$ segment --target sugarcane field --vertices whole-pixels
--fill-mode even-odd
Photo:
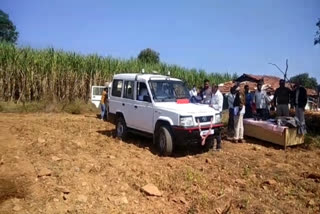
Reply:
[[[55,214],[91,214],[95,213],[136,214],[312,214],[320,213],[320,86],[319,67],[320,28],[319,1],[313,0],[308,2],[290,1],[226,2],[222,1],[184,2],[169,1],[157,2],[129,1],[41,1],[31,0],[24,3],[13,0],[3,0],[0,7],[0,214],[32,214],[36,213]]]

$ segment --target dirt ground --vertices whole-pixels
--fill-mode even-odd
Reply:
[[[307,150],[300,146],[284,150],[269,144],[250,139],[244,144],[234,144],[224,140],[222,152],[211,151],[204,153],[193,147],[179,149],[173,157],[159,157],[155,151],[151,139],[136,136],[132,136],[125,143],[113,137],[114,125],[98,120],[95,115],[45,114],[0,114],[0,213],[168,213],[281,213],[320,213],[320,149]],[[154,184],[161,192],[162,196],[148,196],[141,188],[147,184]]]

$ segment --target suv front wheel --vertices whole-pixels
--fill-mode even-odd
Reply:
[[[171,155],[172,154],[173,146],[173,141],[171,132],[170,127],[166,126],[162,126],[159,128],[158,135],[158,146],[160,154],[160,155],[167,156]]]
[[[123,117],[118,117],[116,124],[116,136],[121,139],[124,140],[127,136],[127,128],[126,123]]]

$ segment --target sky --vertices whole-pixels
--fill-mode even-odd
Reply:
[[[159,1],[143,0],[15,0],[0,0],[0,9],[7,13],[19,32],[18,45],[39,48],[51,47],[86,54],[96,54],[125,59],[137,56],[142,49],[149,48],[153,49],[160,53],[160,60],[165,63],[174,64],[188,68],[203,69],[207,72],[248,74],[270,75],[283,76],[276,68],[267,63],[275,63],[285,71],[285,59],[289,61],[288,77],[306,72],[320,83],[320,45],[314,46],[313,42],[317,28],[316,23],[320,16],[320,0],[175,0],[163,0]]]

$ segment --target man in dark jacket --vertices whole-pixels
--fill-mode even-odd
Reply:
[[[252,94],[249,90],[249,85],[245,85],[244,90],[245,88],[245,100],[246,98],[245,113],[244,118],[251,118],[253,117],[252,112],[253,95]]]
[[[305,120],[304,113],[305,107],[307,103],[307,93],[306,89],[302,86],[300,81],[297,81],[295,84],[294,90],[292,94],[292,103],[295,108],[295,115],[298,119],[300,122],[301,126],[305,128]]]
[[[274,105],[277,109],[277,116],[289,116],[289,106],[291,90],[289,88],[285,87],[285,80],[283,79],[282,78],[279,82],[280,87],[276,89],[274,96]]]

